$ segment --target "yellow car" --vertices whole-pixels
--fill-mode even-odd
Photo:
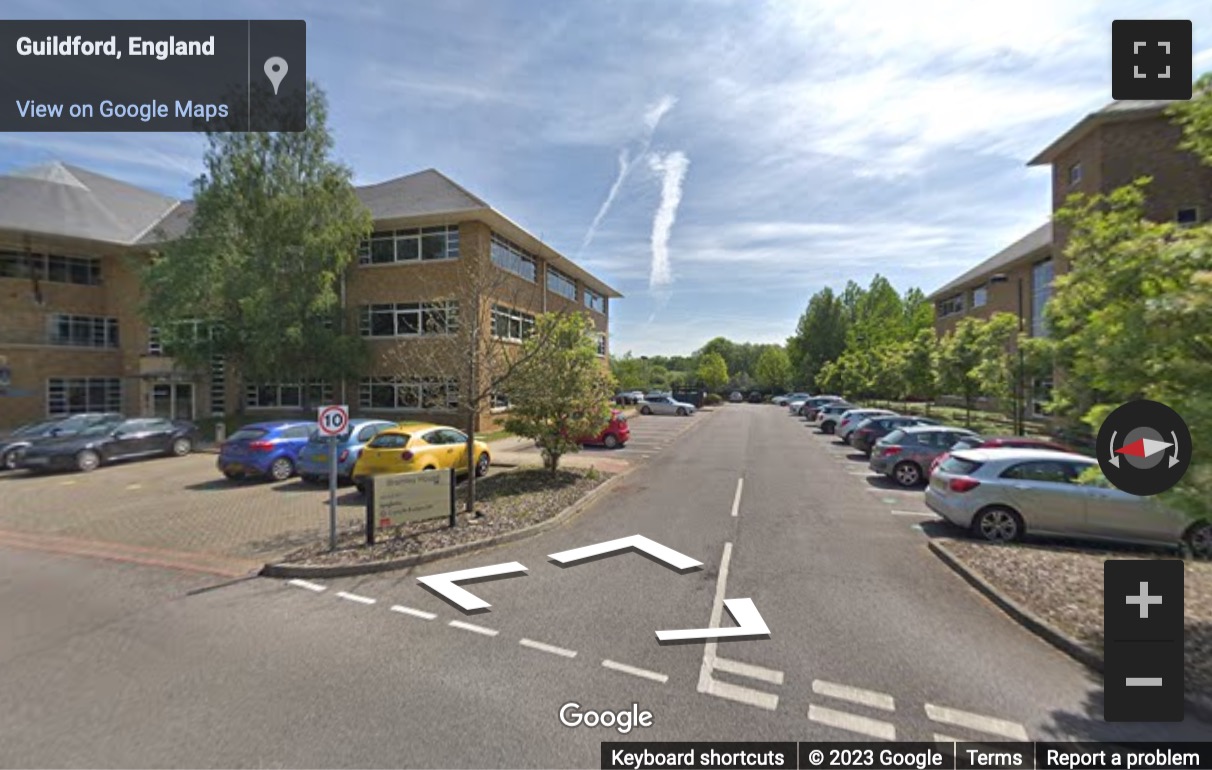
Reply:
[[[364,492],[366,479],[373,475],[451,468],[458,474],[465,474],[468,470],[465,433],[451,427],[427,423],[402,423],[395,427],[381,431],[364,447],[352,471],[352,479],[359,490]],[[475,474],[483,477],[489,469],[490,459],[487,443],[475,441]]]

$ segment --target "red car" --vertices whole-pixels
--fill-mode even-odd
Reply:
[[[955,450],[985,448],[1024,448],[1041,449],[1072,453],[1074,449],[1058,443],[1035,437],[1017,436],[987,437],[973,436],[961,440],[937,457],[933,462],[930,469],[930,475],[934,472],[936,468],[950,456],[950,451]]]
[[[609,449],[618,448],[624,446],[630,437],[627,419],[620,411],[612,410],[609,423],[597,437],[582,438],[579,443],[589,446],[602,446]]]

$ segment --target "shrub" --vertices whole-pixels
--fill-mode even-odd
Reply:
[[[705,405],[712,406],[720,405],[724,400],[722,396],[718,394],[712,393],[705,396]]]

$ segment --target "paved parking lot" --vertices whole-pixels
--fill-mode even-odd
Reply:
[[[584,447],[580,452],[562,457],[561,464],[576,467],[596,466],[600,469],[615,472],[653,457],[679,439],[686,432],[712,416],[712,411],[699,411],[687,417],[656,415],[632,415],[628,417],[631,438],[624,446],[612,450],[601,447]],[[508,450],[494,452],[493,458],[512,463],[541,463],[539,451],[530,440],[510,439],[499,444]],[[732,408],[743,408],[748,405],[740,405]]]

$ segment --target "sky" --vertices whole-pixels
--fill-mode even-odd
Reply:
[[[899,289],[933,290],[1046,221],[1049,211],[1049,171],[1025,163],[1080,118],[1110,101],[1110,36],[1112,19],[1181,18],[1194,20],[1195,72],[1212,71],[1212,17],[1201,2],[897,0],[703,0],[656,3],[644,0],[440,0],[259,2],[4,0],[4,18],[274,18],[307,20],[308,74],[327,92],[337,156],[363,185],[435,167],[625,295],[611,304],[611,353],[687,354],[715,336],[750,342],[784,342],[813,292],[883,274]],[[204,139],[190,134],[0,133],[0,172],[58,159],[183,199],[200,170]]]

